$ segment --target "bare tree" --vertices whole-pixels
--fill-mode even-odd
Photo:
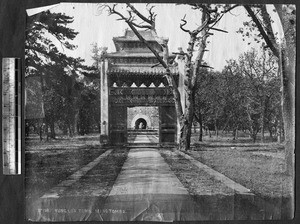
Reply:
[[[201,24],[192,30],[189,30],[185,27],[187,23],[185,17],[181,20],[180,29],[189,34],[189,39],[187,52],[183,52],[173,53],[182,56],[185,64],[184,73],[184,82],[185,102],[182,106],[180,94],[178,87],[172,74],[170,71],[170,67],[174,65],[169,63],[169,51],[167,43],[164,39],[158,37],[156,30],[155,23],[156,14],[153,10],[154,6],[147,7],[148,16],[141,14],[132,4],[126,3],[126,13],[117,10],[117,4],[100,4],[101,9],[107,9],[109,15],[117,15],[119,20],[125,21],[141,42],[145,44],[155,56],[160,64],[165,68],[165,76],[168,82],[168,85],[172,88],[177,117],[180,127],[179,150],[188,150],[190,146],[191,129],[194,115],[194,105],[195,85],[197,78],[200,75],[199,68],[209,66],[202,64],[203,56],[206,49],[207,38],[212,35],[211,30],[225,32],[227,32],[214,27],[223,16],[227,12],[236,7],[238,5],[231,6],[227,5],[223,7],[217,5],[203,4],[192,4],[191,7],[195,10],[197,10],[202,13]],[[143,37],[139,32],[139,29],[145,29],[153,31],[157,41],[161,46],[163,50],[163,56],[160,55]],[[142,22],[137,23],[137,19]]]

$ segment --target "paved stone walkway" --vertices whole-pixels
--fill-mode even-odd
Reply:
[[[190,197],[187,191],[161,156],[157,149],[151,148],[132,148],[128,154],[128,158],[124,163],[123,168],[116,181],[111,191],[105,206],[104,211],[114,210],[118,212],[103,214],[104,220],[117,221],[166,221],[193,220],[194,203]]]
[[[116,181],[109,195],[118,195],[131,194],[129,195],[142,194],[188,194],[187,190],[184,187],[169,167],[161,156],[157,149],[151,148],[135,148],[130,150],[128,157],[126,161],[123,166],[123,168]]]

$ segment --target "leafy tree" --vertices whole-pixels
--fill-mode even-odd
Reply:
[[[84,89],[81,93],[81,99],[79,109],[78,134],[79,133],[82,135],[90,133],[97,127],[97,128],[100,133],[100,109],[99,94],[99,90],[98,86],[89,86]]]
[[[50,137],[55,138],[55,125],[56,123],[65,134],[69,133],[70,136],[74,136],[76,120],[78,115],[78,103],[80,96],[81,86],[77,80],[77,74],[71,71],[66,70],[66,68],[60,64],[52,65],[48,70],[47,74],[43,76],[44,95],[45,113],[46,131],[49,125],[50,129]]]
[[[237,130],[245,128],[245,115],[245,109],[243,105],[245,98],[244,78],[238,70],[237,62],[232,60],[231,60],[221,73],[219,72],[205,71],[197,83],[196,97],[195,102],[195,118],[200,124],[200,126],[204,126],[210,130],[215,130],[216,135],[218,135],[218,130],[232,130],[234,135],[234,140],[237,136]],[[200,134],[199,140],[201,140],[201,132]]]
[[[25,52],[26,74],[26,81],[32,77],[40,77],[40,81],[42,85],[43,103],[44,102],[46,130],[48,133],[48,126],[50,127],[51,137],[55,139],[55,124],[65,128],[71,136],[74,134],[74,128],[75,124],[77,99],[79,94],[76,88],[79,70],[83,67],[82,64],[83,60],[79,58],[73,58],[61,53],[57,47],[57,41],[62,48],[73,50],[77,47],[69,42],[75,38],[78,33],[67,26],[73,22],[73,18],[60,13],[53,13],[46,11],[29,17],[26,30]],[[31,86],[27,88],[31,88],[35,91],[36,86]]]
[[[251,136],[254,142],[258,133],[262,131],[262,140],[265,127],[277,128],[278,123],[277,118],[278,116],[276,106],[279,102],[278,97],[279,90],[277,70],[277,62],[271,54],[269,56],[265,50],[261,56],[256,50],[252,50],[241,55],[238,61],[232,60],[227,61],[227,64],[221,73],[217,72],[205,71],[198,81],[197,85],[195,105],[195,116],[199,123],[203,123],[211,130],[215,130],[217,135],[219,129],[228,130],[233,131],[233,138],[236,139],[238,130],[249,130]]]
[[[69,41],[74,39],[78,33],[72,29],[67,26],[73,22],[73,18],[60,13],[52,13],[49,11],[45,11],[32,16],[28,17],[27,18],[26,36],[25,47],[25,64],[27,65],[26,70],[26,77],[33,75],[39,75],[46,70],[44,66],[58,62],[62,59],[66,60],[70,59],[60,52],[56,46],[54,40],[58,41],[62,47],[73,50],[77,47],[69,43]]]
[[[102,53],[103,48],[99,47],[97,43],[93,43],[91,44],[92,46],[92,58],[94,62],[93,63],[93,67],[97,69],[101,68],[100,67],[101,55],[101,51]]]
[[[247,92],[247,102],[246,100],[248,117],[249,119],[251,136],[255,142],[257,132],[261,131],[261,140],[264,141],[265,125],[266,121],[265,116],[268,104],[268,97],[274,93],[270,91],[275,89],[270,86],[269,82],[277,77],[277,63],[272,54],[268,54],[263,49],[261,57],[255,49],[250,50],[252,51],[247,52],[240,56],[239,60],[239,64],[242,74],[246,77],[247,83],[246,87],[248,91]],[[279,89],[276,90],[279,91]]]
[[[220,81],[224,83],[224,92],[225,104],[223,116],[224,116],[224,120],[223,130],[233,130],[233,138],[234,140],[238,138],[238,130],[244,130],[248,129],[247,122],[247,116],[246,111],[244,106],[246,98],[245,87],[246,82],[244,77],[240,71],[237,62],[233,60],[228,60],[227,65],[222,72],[222,80]]]
[[[214,130],[217,137],[219,128],[220,130],[221,120],[222,116],[225,105],[224,88],[222,81],[221,73],[219,72],[206,71],[197,82],[197,86],[195,100],[195,117],[201,125],[201,123],[205,125],[208,130]]]
[[[100,73],[99,68],[100,70],[101,53],[104,48],[98,47],[97,43],[92,43],[92,51],[91,49],[92,54],[91,56],[94,61],[92,66],[85,67],[85,69],[82,73],[84,76],[83,82],[84,88],[81,94],[79,109],[78,134],[79,133],[82,135],[87,134],[93,131],[96,126],[100,133],[101,124],[100,126],[100,112],[101,108],[100,103]]]
[[[267,127],[270,134],[271,140],[276,134],[277,136],[278,142],[281,142],[283,130],[283,126],[281,105],[281,98],[280,87],[281,83],[279,74],[275,78],[269,81],[268,90],[266,97],[266,101],[265,122],[265,126]]]

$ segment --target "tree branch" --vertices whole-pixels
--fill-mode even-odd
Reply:
[[[154,48],[148,43],[132,24],[130,21],[126,21],[129,26],[135,34],[139,39],[139,40],[145,44],[156,57],[158,60],[162,65],[165,69],[168,69],[168,65],[167,64]]]
[[[150,29],[155,30],[155,13],[152,12],[152,8],[154,7],[151,7],[148,11],[150,15],[149,17],[150,19],[147,18],[143,15],[137,10],[136,9],[134,6],[129,3],[126,3],[126,4],[140,19],[149,24],[151,28],[148,29]]]
[[[181,30],[183,30],[183,31],[188,33],[191,34],[191,31],[184,28],[184,27],[187,23],[187,21],[185,19],[186,15],[181,19],[182,23],[180,25]]]
[[[276,40],[273,30],[271,23],[271,20],[266,8],[266,5],[262,5],[261,9],[261,13],[264,23],[264,24],[266,27],[266,31],[268,35],[269,36],[271,41],[276,48],[278,48],[276,42]]]
[[[137,24],[132,21],[131,20],[132,25],[134,25],[136,27],[143,29],[148,29],[152,30],[153,29],[152,26],[148,25],[141,25]]]
[[[265,31],[262,25],[254,13],[249,5],[244,5],[244,7],[248,13],[251,17],[253,21],[256,25],[258,29],[265,41],[267,45],[271,49],[275,56],[279,58],[279,52],[277,48],[276,47],[276,43],[272,42],[275,40],[270,39],[270,38],[266,32]]]
[[[222,32],[227,33],[228,33],[228,31],[219,29],[218,28],[210,27],[209,29]]]
[[[231,7],[227,9],[226,9],[223,11],[221,12],[225,14],[226,13],[239,6],[241,5],[238,4],[236,4]]]

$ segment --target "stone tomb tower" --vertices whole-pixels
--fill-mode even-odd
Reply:
[[[128,121],[127,108],[146,106],[153,106],[158,107],[159,121],[159,141],[161,144],[166,143],[172,143],[176,142],[177,124],[175,107],[172,92],[164,76],[165,70],[161,65],[157,65],[158,61],[153,54],[135,35],[132,30],[126,30],[124,36],[112,38],[116,48],[116,52],[110,53],[103,53],[100,69],[101,81],[101,129],[100,142],[103,144],[126,144],[128,135],[127,132],[127,125]],[[162,49],[155,39],[152,31],[140,31],[141,35],[162,55]],[[171,71],[178,83],[178,71],[177,67],[173,67]]]

